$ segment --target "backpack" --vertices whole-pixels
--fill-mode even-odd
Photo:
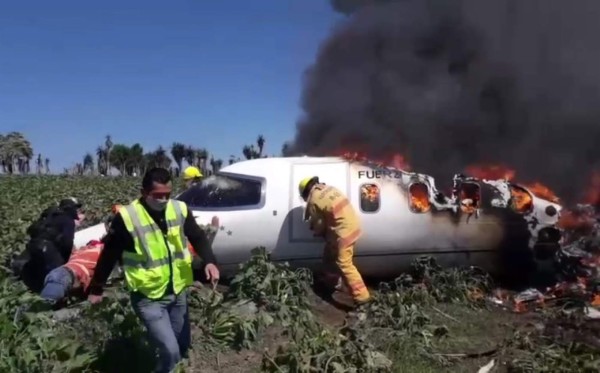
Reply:
[[[27,229],[27,233],[30,237],[31,240],[41,239],[45,239],[53,242],[57,242],[59,237],[61,233],[53,223],[54,217],[58,215],[63,214],[62,210],[56,206],[51,206],[42,211],[42,212],[36,221],[33,222]]]
[[[59,241],[61,233],[58,228],[53,223],[54,218],[64,212],[56,206],[50,206],[41,212],[40,216],[27,229],[27,233],[30,237],[29,241],[26,245],[25,250],[11,259],[10,266],[13,274],[23,280],[30,289],[34,291],[39,291],[39,287],[43,284],[43,279],[47,271],[48,264],[55,267],[57,264],[58,252],[54,246]],[[49,248],[51,250],[47,253],[40,251],[41,247],[48,247],[43,241],[49,241],[52,243]]]

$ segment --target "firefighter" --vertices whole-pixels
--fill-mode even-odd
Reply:
[[[316,236],[323,237],[326,242],[323,259],[326,275],[332,281],[327,281],[332,288],[341,276],[344,284],[350,291],[355,304],[358,308],[368,302],[371,298],[368,290],[359,272],[353,263],[354,246],[361,235],[361,231],[359,218],[346,196],[338,189],[320,182],[317,176],[305,178],[299,182],[299,192],[303,200],[307,202],[305,213],[305,221],[309,222],[310,228]]]
[[[183,179],[187,190],[188,189],[195,184],[199,183],[203,176],[202,172],[197,167],[193,166],[189,166],[184,170],[183,175]]]

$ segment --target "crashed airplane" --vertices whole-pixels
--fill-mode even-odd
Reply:
[[[528,189],[505,180],[482,180],[459,174],[454,177],[451,196],[438,192],[433,177],[367,161],[360,161],[339,157],[306,157],[257,158],[232,164],[181,194],[178,199],[187,202],[200,226],[209,226],[214,216],[218,218],[219,226],[213,238],[213,249],[224,275],[233,274],[240,264],[250,258],[250,248],[265,246],[275,261],[288,261],[292,267],[317,268],[322,261],[323,239],[315,238],[304,221],[304,203],[298,194],[297,184],[306,176],[318,176],[322,182],[338,187],[345,192],[360,215],[364,233],[355,251],[355,264],[366,277],[392,277],[406,270],[415,257],[426,255],[434,257],[439,264],[447,266],[474,265],[493,273],[501,269],[516,270],[513,253],[546,260],[554,254],[561,236],[557,225],[562,207],[558,204],[535,195]],[[104,226],[100,224],[76,233],[77,246],[105,233]]]

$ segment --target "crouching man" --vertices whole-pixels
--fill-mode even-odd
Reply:
[[[340,277],[345,286],[350,290],[357,312],[372,299],[361,275],[353,263],[354,248],[356,243],[361,235],[361,228],[358,216],[348,199],[339,189],[323,184],[316,176],[306,178],[300,181],[299,192],[303,200],[307,202],[305,213],[305,219],[309,224],[315,236],[324,237],[326,242],[324,250],[323,264],[328,278],[327,282],[330,288],[340,288]]]
[[[67,263],[54,269],[48,273],[45,279],[41,297],[53,304],[58,304],[71,293],[80,290],[84,293],[86,292],[96,267],[97,262],[104,245],[102,241],[92,240],[85,247],[73,251]]]

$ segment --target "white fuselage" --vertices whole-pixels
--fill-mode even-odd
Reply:
[[[213,208],[191,206],[199,224],[209,224],[213,216],[218,216],[221,227],[213,241],[213,249],[221,266],[227,271],[235,270],[238,264],[248,259],[252,248],[263,245],[270,253],[273,260],[288,261],[293,266],[317,267],[321,262],[324,244],[323,239],[314,237],[303,217],[305,203],[299,197],[298,186],[301,179],[311,176],[318,176],[321,182],[334,186],[345,192],[360,216],[363,233],[355,248],[355,264],[365,276],[392,276],[404,271],[415,257],[422,255],[433,255],[441,265],[474,264],[493,271],[496,260],[494,253],[510,226],[502,223],[497,216],[482,214],[477,218],[446,211],[439,213],[415,213],[409,207],[409,197],[398,185],[406,176],[375,174],[372,169],[337,157],[320,158],[312,157],[291,158],[266,158],[236,163],[222,169],[222,174],[236,179],[250,177],[262,183],[262,195],[260,201],[252,206]],[[361,210],[361,187],[365,184],[376,184],[379,189],[379,208],[374,212]],[[535,199],[538,206],[536,213],[551,202]],[[557,218],[547,221],[547,226],[555,223]]]

